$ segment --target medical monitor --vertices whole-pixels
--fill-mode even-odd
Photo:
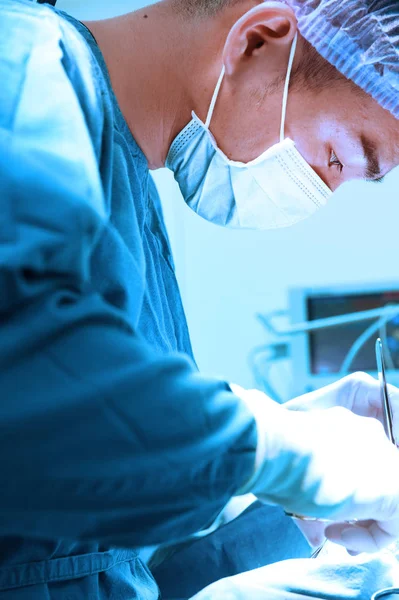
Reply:
[[[290,315],[292,324],[312,321],[389,306],[398,305],[398,315],[388,322],[384,334],[384,344],[389,351],[387,381],[398,384],[399,380],[399,281],[392,283],[369,284],[352,286],[333,286],[326,288],[298,288],[290,290],[289,300],[290,306]],[[339,377],[344,360],[355,342],[376,319],[349,323],[343,325],[295,334],[291,338],[290,345],[293,373],[293,394],[296,395],[319,388],[334,381]],[[351,372],[362,370],[376,376],[376,362],[374,348],[375,340],[380,333],[376,332],[364,345],[355,356],[349,370]]]

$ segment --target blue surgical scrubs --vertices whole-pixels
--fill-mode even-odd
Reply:
[[[252,473],[257,440],[254,418],[224,382],[201,376],[195,365],[159,199],[144,156],[131,134],[117,104],[101,53],[86,27],[55,9],[26,0],[0,0],[0,392],[0,597],[5,600],[54,600],[157,599],[160,590],[135,548],[178,541],[208,525]]]
[[[133,548],[178,540],[209,524],[233,494],[252,474],[256,444],[255,424],[251,415],[223,381],[202,377],[193,362],[189,337],[158,197],[145,158],[129,130],[114,97],[99,50],[84,26],[46,6],[26,0],[0,0],[0,392],[0,598],[37,600],[156,599],[159,592],[154,579]]]

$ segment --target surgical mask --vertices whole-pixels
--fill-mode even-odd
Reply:
[[[285,121],[290,77],[295,54],[297,39],[297,35],[292,44],[283,95],[280,141],[255,159],[246,163],[235,161],[228,159],[218,146],[209,129],[216,102],[225,72],[223,67],[212,98],[205,124],[192,111],[192,119],[173,141],[165,165],[173,171],[187,205],[203,218],[216,224],[229,227],[257,229],[270,229],[290,226],[310,216],[326,203],[332,192],[300,154],[292,140],[284,137]]]

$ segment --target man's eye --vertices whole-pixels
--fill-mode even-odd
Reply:
[[[334,150],[331,149],[331,152],[328,166],[336,166],[338,169],[340,173],[342,173],[344,166],[339,160],[334,151]]]

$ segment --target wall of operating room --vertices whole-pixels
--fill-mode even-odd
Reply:
[[[326,207],[310,219],[290,229],[262,232],[225,230],[203,221],[186,207],[171,173],[165,170],[155,172],[155,179],[160,191],[173,249],[178,277],[182,293],[197,362],[204,373],[219,376],[247,387],[254,384],[253,375],[247,361],[249,353],[253,347],[268,340],[268,336],[254,316],[259,312],[266,312],[285,308],[287,303],[287,290],[293,286],[312,286],[379,281],[396,281],[399,287],[398,227],[399,223],[399,168],[381,184],[349,183],[341,188]],[[58,7],[81,19],[101,19],[133,10],[148,2],[129,0],[114,0],[110,2],[95,0],[58,0]]]

